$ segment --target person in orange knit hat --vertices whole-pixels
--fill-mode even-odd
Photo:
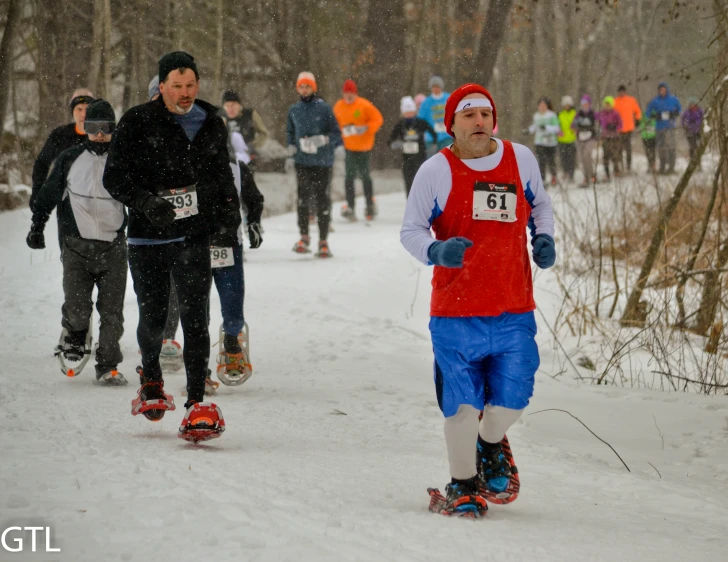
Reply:
[[[333,110],[342,132],[344,146],[346,150],[345,165],[345,187],[347,203],[342,207],[342,216],[352,221],[356,220],[355,207],[355,196],[354,181],[358,176],[362,180],[366,202],[366,220],[373,220],[376,210],[374,201],[373,184],[370,174],[370,155],[374,145],[376,134],[383,124],[383,117],[379,110],[368,100],[358,95],[358,88],[353,80],[347,80],[344,84],[342,98],[334,106]]]
[[[633,96],[627,95],[627,91],[626,86],[620,85],[618,89],[618,94],[615,100],[614,108],[619,114],[622,121],[622,128],[619,132],[620,144],[620,161],[622,152],[626,152],[626,162],[625,171],[629,172],[631,168],[632,153],[631,146],[631,138],[636,126],[639,126],[642,118],[642,113],[638,102]]]

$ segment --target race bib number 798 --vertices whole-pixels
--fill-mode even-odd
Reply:
[[[494,220],[502,222],[515,222],[517,219],[516,215],[517,199],[517,188],[516,184],[505,184],[485,182],[476,182],[474,187],[473,208],[472,218],[475,220]]]
[[[234,265],[234,258],[233,249],[230,247],[213,247],[210,248],[211,266],[213,268],[222,268]]]

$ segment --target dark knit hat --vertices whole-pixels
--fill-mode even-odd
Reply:
[[[223,94],[222,99],[222,103],[231,102],[236,102],[242,104],[241,99],[237,92],[230,90],[226,90]]]
[[[199,79],[199,73],[193,56],[183,51],[175,51],[164,55],[158,62],[159,72],[158,74],[160,82],[164,82],[167,78],[170,72],[176,69],[187,68],[193,70],[196,78]]]
[[[91,96],[85,95],[80,95],[73,98],[70,102],[70,109],[72,113],[77,105],[84,104],[89,104],[93,102],[95,98]]]
[[[85,121],[90,122],[99,121],[106,122],[115,122],[116,119],[114,111],[110,103],[102,99],[96,99],[87,108]]]

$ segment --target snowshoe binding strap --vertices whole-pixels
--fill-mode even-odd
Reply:
[[[172,395],[168,394],[161,389],[164,398],[159,398],[144,400],[141,399],[142,390],[148,385],[159,385],[161,388],[161,382],[146,382],[139,390],[137,396],[132,402],[132,415],[143,414],[152,421],[159,421],[163,416],[165,411],[172,411],[176,409]]]
[[[191,405],[188,409],[183,419],[178,431],[178,437],[194,443],[208,440],[220,437],[220,434],[224,432],[225,428],[225,422],[221,411],[216,404],[203,402]]]

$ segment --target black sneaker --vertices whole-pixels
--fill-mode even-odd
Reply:
[[[140,376],[140,387],[137,397],[132,403],[132,414],[142,413],[145,417],[151,421],[158,421],[162,419],[167,409],[174,410],[173,400],[164,393],[164,382],[161,376],[152,380],[144,375],[141,367],[137,367],[137,371]]]
[[[504,453],[501,442],[495,444],[487,443],[479,436],[477,446],[477,465],[478,477],[488,490],[497,493],[504,492],[508,487],[512,474],[510,465]]]
[[[467,480],[454,480],[446,486],[446,502],[441,513],[447,515],[456,515],[461,516],[466,515],[476,517],[485,513],[488,508],[486,500],[478,493],[478,477],[476,476]]]
[[[243,353],[239,343],[237,335],[225,334],[224,339],[224,347],[226,352],[230,354],[238,354]]]

